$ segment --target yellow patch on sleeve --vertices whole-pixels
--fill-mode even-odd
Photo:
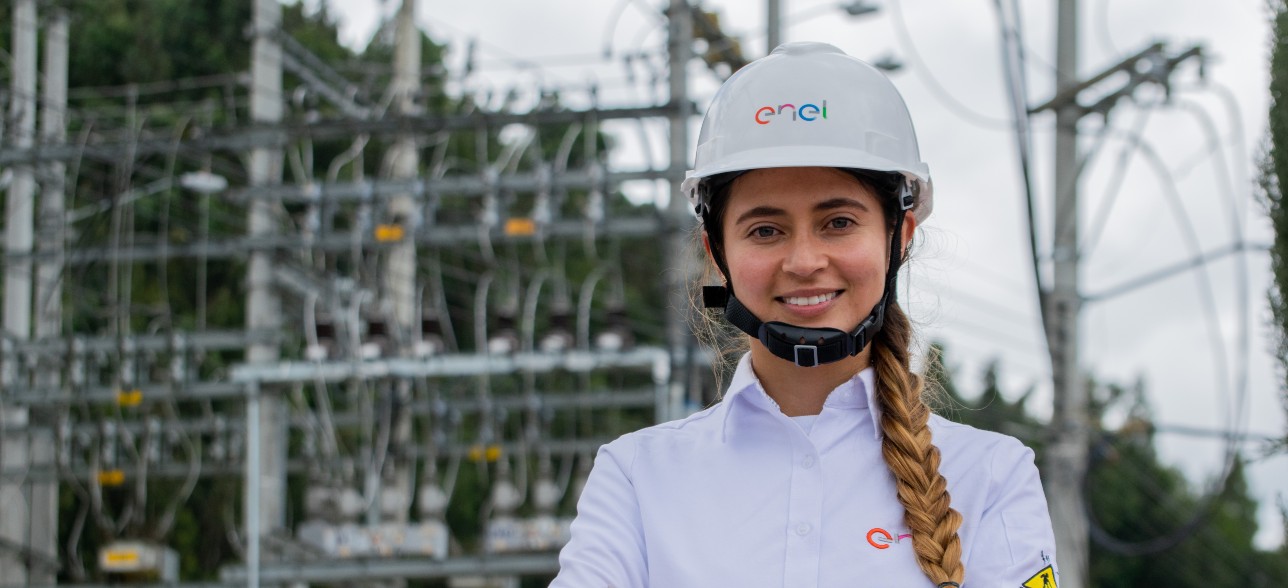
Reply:
[[[1022,584],[1023,588],[1058,588],[1056,581],[1056,577],[1052,566],[1048,565]]]

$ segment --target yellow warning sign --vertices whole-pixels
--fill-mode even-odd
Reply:
[[[404,237],[405,232],[403,227],[398,224],[380,224],[375,227],[375,237],[377,241],[383,243],[401,241]]]
[[[1056,581],[1056,577],[1052,566],[1048,565],[1022,584],[1023,588],[1058,588]]]
[[[141,390],[135,389],[130,390],[119,390],[117,393],[117,404],[123,407],[135,407],[141,404],[143,396]]]
[[[507,236],[530,236],[535,234],[537,229],[536,222],[530,218],[510,218],[505,222],[504,231]]]
[[[121,565],[126,564],[131,565],[139,563],[139,552],[132,550],[117,549],[105,551],[102,558],[105,563],[115,565]]]

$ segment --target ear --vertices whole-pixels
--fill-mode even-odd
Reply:
[[[918,222],[911,209],[905,213],[902,226],[901,245],[901,259],[907,259],[908,248],[914,234]]]

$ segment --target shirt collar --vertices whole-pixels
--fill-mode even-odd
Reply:
[[[853,409],[866,408],[871,416],[876,440],[881,440],[881,411],[875,395],[875,372],[872,366],[864,369],[832,391],[825,401],[824,408]],[[780,411],[776,402],[764,391],[751,365],[751,353],[746,353],[741,358],[736,368],[727,392],[722,402],[728,404],[724,417],[724,429],[728,429],[730,416],[741,403],[745,402],[768,411]]]

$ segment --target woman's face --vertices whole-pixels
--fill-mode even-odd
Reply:
[[[828,327],[850,331],[866,318],[882,296],[889,259],[890,238],[881,202],[872,190],[847,173],[831,168],[812,167],[808,168],[774,168],[755,170],[741,175],[732,183],[722,221],[724,250],[734,291],[740,301],[763,322],[779,321],[805,327]],[[915,228],[915,219],[908,213],[902,228],[905,244]]]

